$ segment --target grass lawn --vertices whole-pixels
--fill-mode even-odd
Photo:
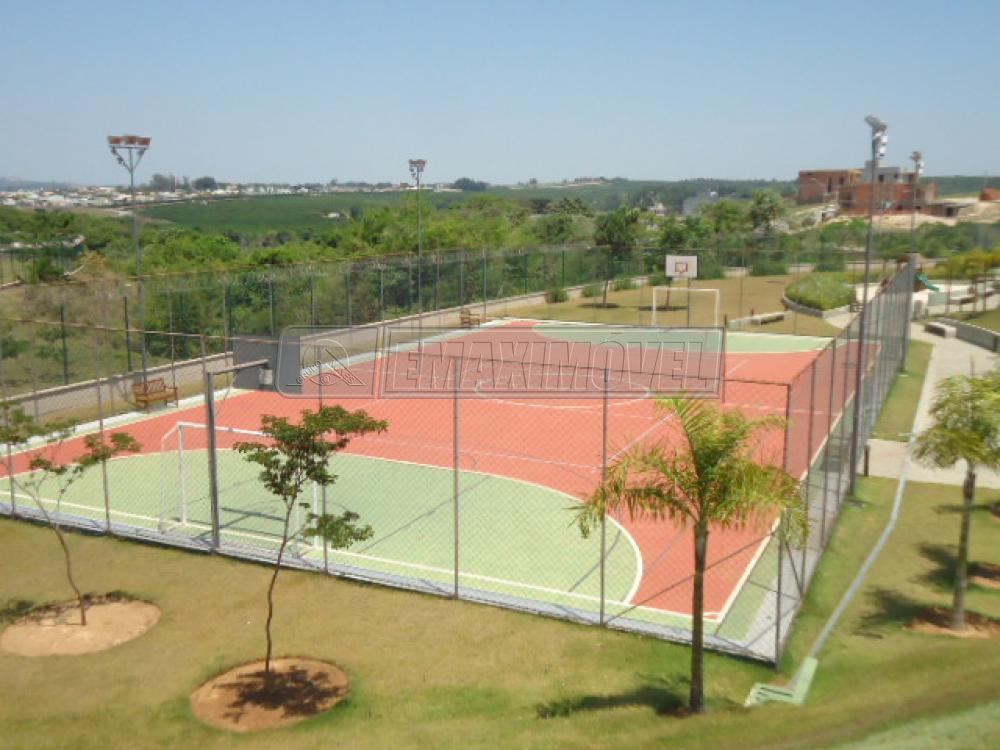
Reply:
[[[913,634],[900,628],[919,605],[948,602],[948,567],[958,526],[959,488],[911,484],[899,528],[824,653],[807,707],[771,706],[749,711],[739,707],[754,681],[774,679],[771,669],[728,657],[709,655],[707,667],[711,715],[682,721],[657,713],[683,701],[689,654],[687,647],[513,612],[295,572],[284,573],[277,590],[276,652],[333,659],[354,679],[351,699],[332,713],[279,733],[237,737],[199,725],[188,708],[188,693],[209,676],[261,654],[266,567],[109,539],[71,535],[80,580],[89,591],[123,589],[157,602],[164,617],[148,635],[110,651],[90,656],[29,659],[0,654],[0,719],[5,747],[290,747],[659,747],[694,748],[821,747],[1000,698],[1000,650],[995,642]],[[859,500],[846,507],[809,597],[783,669],[789,675],[885,522],[896,483],[874,478],[860,480]],[[57,600],[66,598],[57,544],[48,529],[3,519],[0,523],[0,608],[16,599]],[[1000,492],[983,491],[974,521],[972,559],[1000,561],[1000,524],[987,517],[986,503],[1000,499]],[[1000,594],[975,588],[969,595],[970,609],[1000,617]]]
[[[511,309],[510,314],[527,318],[549,319],[636,325],[647,325],[651,324],[652,287],[644,286],[635,289],[609,293],[609,302],[618,306],[609,308],[598,307],[602,297],[570,299],[566,302]],[[751,311],[758,313],[782,310],[782,292],[796,277],[795,276],[754,277],[736,278],[696,281],[693,288],[714,288],[720,290],[720,314],[731,320],[749,315]],[[841,330],[822,319],[809,316],[792,314],[785,320],[760,326],[748,326],[745,330],[752,332],[783,333],[817,336],[834,336]],[[657,325],[683,326],[688,324],[687,295],[682,291],[671,296],[670,309],[657,311]],[[690,321],[691,325],[710,325],[713,321],[711,295],[693,295]],[[682,282],[677,288],[683,290]]]
[[[953,314],[949,316],[959,320],[997,332],[1000,332],[1000,308],[981,313],[977,313]]]
[[[905,442],[908,438],[908,433],[912,430],[921,391],[934,346],[926,342],[911,340],[905,368],[895,379],[872,434],[875,438]]]

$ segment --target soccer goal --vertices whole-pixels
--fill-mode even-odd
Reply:
[[[720,289],[658,286],[652,289],[651,325],[670,325],[717,326],[721,325],[720,310]]]
[[[205,424],[179,421],[161,439],[161,493],[158,525],[159,531],[198,536],[211,532],[214,516],[231,542],[259,543],[277,542],[281,537],[283,512],[278,501],[261,485],[258,469],[233,449],[238,442],[270,442],[270,438],[260,431],[217,425],[215,432],[216,459],[213,465],[208,462],[209,430]],[[301,541],[298,536],[309,513],[319,514],[322,506],[322,489],[311,482],[304,494],[295,505],[290,522],[293,554],[299,552]],[[209,473],[215,467],[219,501],[219,509],[213,515]],[[319,539],[313,539],[308,545],[319,548]]]

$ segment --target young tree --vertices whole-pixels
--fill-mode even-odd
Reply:
[[[266,488],[281,501],[284,511],[281,542],[267,591],[268,611],[265,626],[266,641],[265,674],[270,676],[273,645],[271,629],[274,609],[273,594],[285,550],[290,540],[290,518],[302,492],[311,481],[323,487],[333,484],[338,477],[329,471],[329,458],[335,453],[345,448],[354,437],[387,429],[389,423],[371,417],[362,410],[350,412],[339,405],[321,408],[316,411],[302,410],[299,424],[291,423],[287,418],[268,415],[262,416],[261,431],[269,438],[269,442],[240,442],[233,447],[249,461],[262,467],[259,476]],[[310,538],[320,537],[337,550],[372,537],[371,526],[358,524],[359,516],[350,510],[339,515],[308,513],[306,527],[297,533]]]
[[[758,190],[753,193],[752,200],[748,212],[748,218],[752,227],[756,231],[762,231],[766,234],[770,234],[776,221],[784,214],[785,208],[781,198],[777,193],[771,190]]]
[[[607,512],[624,511],[633,519],[669,519],[692,530],[694,549],[691,680],[689,702],[692,712],[704,711],[703,649],[704,582],[711,529],[739,528],[767,515],[783,511],[789,521],[782,528],[802,536],[806,523],[798,481],[777,466],[760,463],[754,456],[757,433],[783,424],[776,418],[750,419],[737,410],[724,411],[703,400],[657,399],[657,407],[677,415],[684,441],[669,438],[641,443],[630,449],[609,468],[606,479],[577,512],[580,530],[586,536]]]
[[[69,488],[92,467],[102,464],[123,453],[140,451],[141,446],[135,438],[126,433],[112,433],[106,443],[98,433],[84,436],[84,452],[68,463],[61,463],[39,452],[31,458],[26,475],[13,477],[13,484],[30,497],[57,538],[64,556],[67,581],[74,592],[79,606],[81,626],[87,626],[86,609],[83,595],[75,580],[70,549],[59,523],[50,513],[43,500],[43,492],[51,479],[55,484],[54,491],[50,490],[57,512]],[[74,425],[67,423],[43,427],[19,407],[11,408],[3,404],[3,423],[0,427],[0,444],[13,449],[25,449],[33,438],[43,437],[49,445],[61,446],[72,434]]]
[[[958,631],[965,628],[965,606],[971,514],[975,497],[976,473],[978,468],[1000,469],[1000,371],[994,371],[984,376],[960,375],[946,378],[937,385],[935,397],[930,412],[932,423],[930,427],[918,435],[915,446],[915,457],[925,464],[941,468],[950,468],[963,459],[966,464],[966,473],[962,489],[963,498],[953,600],[952,627]]]
[[[594,242],[599,246],[605,247],[607,251],[607,270],[603,293],[602,306],[607,307],[608,290],[616,269],[634,250],[638,242],[639,222],[639,210],[622,207],[598,217],[595,224]]]

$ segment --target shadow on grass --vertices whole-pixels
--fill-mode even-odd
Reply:
[[[684,716],[687,712],[687,679],[669,680],[662,678],[647,678],[644,684],[626,692],[604,695],[589,695],[565,698],[536,705],[536,713],[539,718],[546,719],[569,716],[580,711],[596,711],[637,706],[645,706],[651,708],[658,714]]]
[[[254,707],[269,710],[281,709],[284,715],[302,717],[312,716],[324,710],[330,701],[346,694],[346,687],[331,684],[327,675],[318,671],[312,674],[300,667],[283,671],[267,673],[262,670],[243,676],[238,681],[224,685],[235,690],[235,699],[230,705],[229,717],[238,720],[248,708]]]
[[[870,607],[862,617],[854,633],[867,637],[879,639],[884,637],[886,630],[904,626],[926,610],[928,605],[891,589],[875,588],[867,597]]]

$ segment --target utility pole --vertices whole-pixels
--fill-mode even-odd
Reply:
[[[408,164],[410,173],[416,183],[417,192],[418,244],[418,287],[417,291],[418,303],[418,340],[422,342],[422,320],[423,316],[422,295],[422,235],[421,177],[427,162],[423,159],[409,159]]]
[[[907,307],[901,363],[899,368],[904,369],[908,354],[910,341],[910,325],[912,317],[915,268],[917,253],[916,221],[917,209],[917,195],[919,180],[924,168],[922,152],[914,150],[910,157],[914,164],[911,198],[911,249],[907,257],[907,272],[909,287],[907,291]]]

